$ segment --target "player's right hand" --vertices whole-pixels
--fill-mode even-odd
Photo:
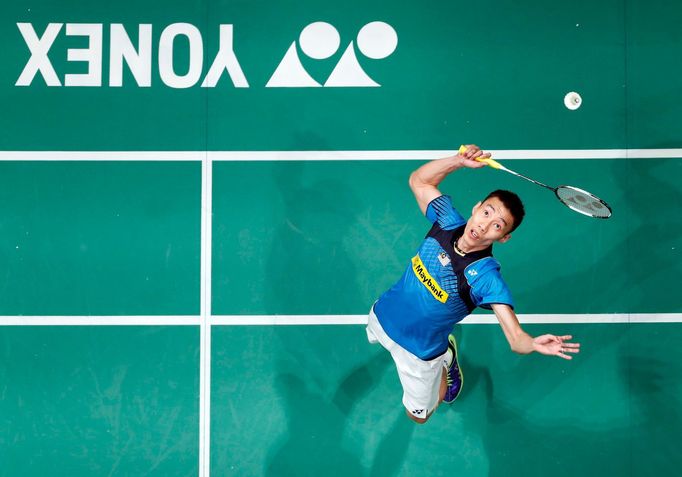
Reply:
[[[484,159],[492,157],[490,153],[483,153],[478,146],[471,144],[460,147],[457,156],[460,160],[460,164],[465,167],[472,168],[479,168],[484,167],[488,164],[475,160],[478,158]]]

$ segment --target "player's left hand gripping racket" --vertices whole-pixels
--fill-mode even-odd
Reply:
[[[499,169],[543,187],[552,190],[561,202],[572,210],[587,216],[596,218],[607,219],[612,215],[612,211],[610,207],[606,202],[594,195],[584,190],[572,186],[562,185],[556,188],[547,185],[518,173],[507,168],[491,158],[487,158],[483,159],[477,158],[478,162],[483,162],[492,168]],[[462,145],[459,150],[460,154],[466,152],[467,147]]]

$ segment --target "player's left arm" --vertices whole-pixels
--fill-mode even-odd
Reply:
[[[549,334],[542,335],[534,338],[529,335],[522,329],[515,313],[509,305],[503,304],[492,304],[492,308],[513,351],[520,354],[528,354],[535,351],[545,355],[556,356],[569,360],[573,358],[566,353],[579,353],[581,344],[570,342],[572,335],[557,336]]]

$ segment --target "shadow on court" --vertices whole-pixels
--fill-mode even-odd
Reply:
[[[671,361],[666,362],[638,352],[623,358],[621,373],[624,378],[629,380],[632,411],[632,454],[646,456],[644,459],[633,458],[632,463],[632,475],[670,475],[671,469],[680,469],[682,465],[682,456],[679,451],[679,440],[674,437],[682,435],[682,418],[680,412],[680,387],[679,378],[682,374],[682,368],[677,362]]]
[[[512,405],[501,395],[496,394],[494,381],[488,366],[476,364],[463,355],[460,361],[465,374],[466,389],[455,405],[460,407],[456,410],[463,419],[462,426],[468,432],[479,434],[488,463],[488,477],[505,477],[510,475],[547,476],[559,468],[562,475],[657,475],[644,473],[631,473],[632,466],[630,450],[634,434],[626,415],[618,418],[589,415],[590,389],[571,390],[571,398],[559,402],[570,408],[576,414],[568,419],[564,411],[559,418],[548,418],[545,411],[540,415],[534,415],[534,402],[528,402],[528,408]],[[641,395],[635,388],[656,380],[659,363],[641,362],[639,368],[629,369],[628,358],[627,353],[621,358],[622,369],[619,374],[625,388],[628,380],[632,378],[633,396],[639,395],[643,398],[635,402],[640,406],[631,413],[652,413],[652,420],[660,417],[658,409],[670,409],[671,404],[649,399],[651,387]],[[550,383],[534,382],[531,373],[519,376],[519,389],[529,386],[536,390],[539,400],[558,394]],[[586,350],[581,359],[589,361],[590,353],[597,354],[597,350]],[[617,345],[621,352],[626,352],[628,345],[625,341]],[[475,353],[487,354],[488,344]],[[486,475],[482,469],[467,475]],[[642,426],[646,428],[652,425],[645,421]],[[579,393],[588,393],[584,400]],[[467,452],[467,449],[459,449],[455,452]],[[508,385],[503,392],[510,393]],[[623,394],[622,399],[627,400],[628,396]]]
[[[337,390],[332,401],[347,417],[351,412],[354,406],[376,386],[383,373],[389,370],[393,370],[393,362],[389,353],[382,348],[366,363],[357,367],[342,381]],[[377,448],[371,470],[368,475],[372,477],[397,475],[400,470],[406,454],[415,426],[402,412],[396,412],[396,419],[390,429],[381,440]],[[400,390],[396,390],[395,394],[391,394],[391,399],[397,399],[400,395]],[[378,401],[377,405],[384,405]],[[388,409],[394,409],[393,405]]]
[[[277,376],[276,384],[284,400],[283,405],[287,418],[287,435],[283,438],[283,442],[275,444],[275,451],[268,458],[265,470],[266,476],[276,476],[363,475],[364,471],[355,453],[342,447],[345,422],[345,415],[327,401],[324,396],[299,377],[288,373]]]
[[[287,433],[272,449],[264,472],[269,476],[300,476],[307,475],[364,476],[373,477],[398,475],[415,425],[400,413],[396,413],[395,421],[387,431],[381,426],[367,426],[363,435],[354,435],[349,440],[349,418],[358,404],[374,389],[392,362],[388,353],[376,353],[366,362],[352,369],[340,382],[330,399],[325,392],[316,385],[320,380],[306,380],[285,371],[277,376],[277,387],[280,391],[287,418]],[[362,465],[360,458],[363,447],[368,439],[379,441],[370,470]],[[372,434],[373,430],[381,432],[383,436],[378,440]]]

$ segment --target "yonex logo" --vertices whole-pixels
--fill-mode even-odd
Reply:
[[[354,40],[349,43],[339,61],[332,72],[323,85],[310,76],[304,67],[298,55],[298,50],[295,40],[290,46],[265,87],[376,87],[381,86],[365,72],[358,61]],[[299,48],[307,57],[317,60],[327,59],[333,55],[339,50],[340,42],[340,35],[334,26],[325,22],[316,22],[308,25],[301,32],[299,38]],[[391,55],[397,47],[398,38],[394,29],[387,23],[376,21],[367,24],[361,28],[357,35],[357,50],[366,57],[373,59],[382,59]]]
[[[198,85],[205,88],[215,88],[225,73],[235,88],[249,88],[250,84],[236,55],[233,43],[233,24],[219,24],[218,51],[210,62],[204,63],[205,46],[201,31],[194,25],[187,23],[173,23],[162,29],[158,43],[152,41],[153,24],[141,24],[128,29],[123,24],[81,23],[49,23],[41,33],[30,23],[16,23],[17,27],[30,54],[14,86],[31,86],[39,75],[46,85],[52,87],[100,87],[107,82],[104,65],[109,65],[108,86],[121,87],[124,83],[123,72],[126,66],[138,87],[152,87],[153,73],[158,73],[158,77],[164,85],[173,88],[188,88]],[[330,57],[340,50],[341,40],[337,29],[329,23],[317,22],[307,25],[286,52],[264,87],[376,87],[381,86],[364,71],[358,60],[358,53],[373,60],[386,58],[395,52],[398,38],[394,28],[380,20],[362,26],[354,40],[350,41],[332,72],[323,84],[313,79],[303,66],[298,49],[308,58],[322,60]],[[57,39],[61,34],[71,37],[80,37],[81,47],[57,53],[66,55],[66,71],[59,74],[52,63],[49,55]],[[176,43],[186,42],[189,46],[183,58],[178,58]],[[183,66],[176,65],[174,61],[181,61]]]
[[[477,275],[478,273],[477,271],[472,269],[467,272],[471,277],[472,275],[472,277]]]
[[[413,410],[412,413],[416,415],[420,415],[426,410],[424,409],[416,409],[418,410]]]

